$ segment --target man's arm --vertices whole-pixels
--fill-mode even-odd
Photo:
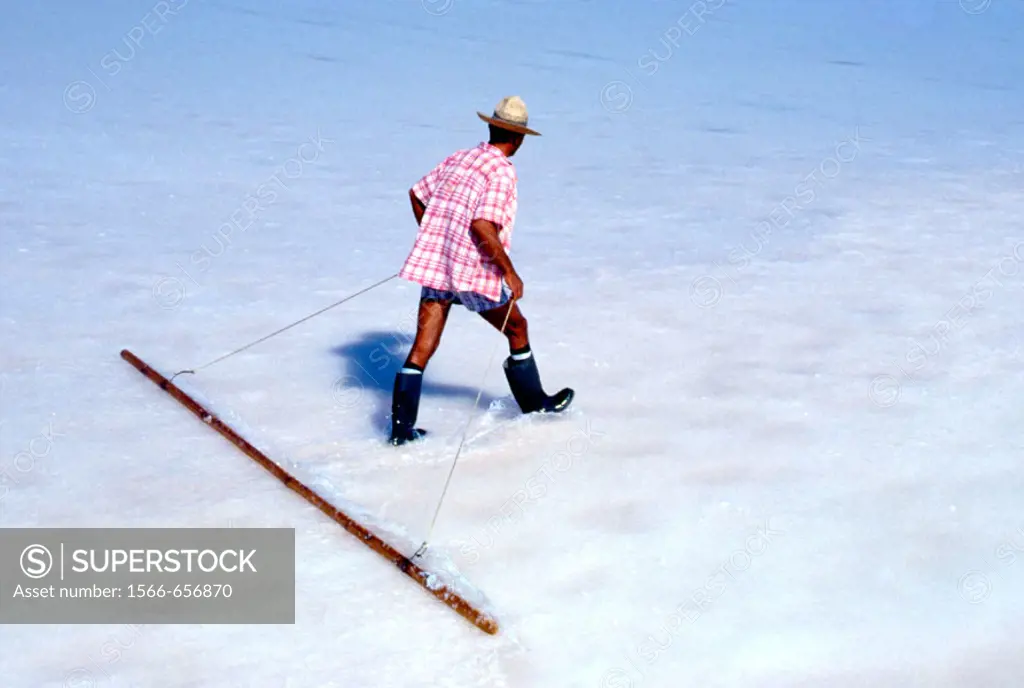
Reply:
[[[480,253],[500,269],[515,299],[519,300],[523,297],[524,286],[522,281],[515,270],[510,258],[501,243],[497,226],[488,220],[476,219],[471,224],[470,233]]]
[[[424,204],[416,195],[413,189],[410,189],[409,194],[411,200],[413,212],[418,226],[420,225],[426,208]]]

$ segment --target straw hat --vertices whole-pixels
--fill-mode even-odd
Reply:
[[[495,108],[493,116],[489,117],[481,112],[476,113],[482,120],[498,127],[519,133],[540,136],[539,132],[527,127],[528,121],[527,106],[519,96],[510,96],[502,99]]]

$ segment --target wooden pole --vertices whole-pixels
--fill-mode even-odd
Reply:
[[[466,619],[488,634],[497,634],[498,622],[491,616],[474,608],[470,603],[444,585],[432,574],[422,568],[356,521],[329,503],[274,462],[187,394],[132,353],[126,349],[121,351],[121,357],[185,407],[271,473],[287,486],[311,503],[370,548],[391,562],[402,572],[422,586],[430,593]]]

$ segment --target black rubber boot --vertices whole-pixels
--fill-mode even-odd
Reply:
[[[569,388],[563,389],[554,395],[547,395],[544,391],[540,380],[539,371],[534,356],[522,360],[516,360],[510,356],[505,361],[503,366],[512,394],[523,413],[546,412],[559,412],[565,410],[571,402],[574,396],[574,391]]]
[[[395,377],[393,392],[392,413],[392,427],[389,442],[393,445],[398,446],[410,441],[416,440],[426,435],[426,430],[414,427],[417,418],[422,382],[422,374],[409,374],[398,372]]]

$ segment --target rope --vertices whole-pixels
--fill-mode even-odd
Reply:
[[[492,352],[483,376],[478,393],[466,424],[437,506],[430,524],[427,535],[419,549],[414,553],[410,559],[415,559],[426,551],[429,540],[432,534],[452,477],[463,447],[483,392],[485,382],[498,350],[501,344],[499,340]],[[509,303],[508,311],[500,330],[503,335],[516,300],[512,298]]]
[[[427,536],[420,547],[412,556],[410,560],[422,555],[426,550],[431,537],[458,461],[483,392],[483,388],[500,345],[500,340],[492,352],[483,376],[478,393],[464,429],[454,458],[428,530]],[[373,289],[397,277],[396,273],[338,301],[254,341],[195,368],[178,371],[170,379],[171,383],[179,375],[196,373],[288,330]],[[508,309],[500,330],[501,335],[504,332],[515,303],[515,297],[509,301]]]
[[[378,282],[317,311],[278,330],[196,368],[182,370],[176,373],[170,378],[171,382],[180,374],[193,374],[248,349],[281,333],[313,318],[377,287],[382,285],[398,276],[396,273]]]

